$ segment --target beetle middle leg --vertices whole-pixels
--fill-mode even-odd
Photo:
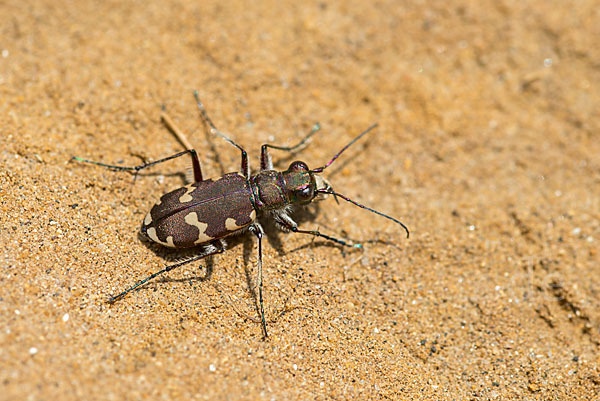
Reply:
[[[196,151],[193,149],[188,149],[178,153],[149,163],[145,163],[141,165],[129,167],[127,166],[112,165],[100,162],[93,161],[73,156],[71,160],[76,160],[81,162],[100,166],[120,171],[134,171],[136,175],[139,171],[155,165],[161,163],[177,158],[186,154],[190,154],[192,161],[195,182],[199,182],[203,181],[200,163]]]

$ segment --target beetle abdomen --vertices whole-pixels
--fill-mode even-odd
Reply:
[[[153,241],[166,246],[178,248],[184,248],[191,247],[233,234],[249,226],[256,219],[256,213],[252,205],[250,188],[245,178],[237,173],[230,173],[216,180],[206,180],[183,187],[163,195],[146,216],[142,226],[142,232]]]

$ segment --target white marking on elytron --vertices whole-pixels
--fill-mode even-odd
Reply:
[[[152,213],[148,212],[144,219],[144,225],[147,226],[152,222],[152,219],[151,214]]]
[[[243,227],[244,226],[239,226],[236,224],[236,220],[233,218],[227,218],[225,222],[225,228],[229,231],[235,231]]]
[[[256,211],[254,210],[252,210],[250,214],[250,218],[253,222],[256,218]]]
[[[208,223],[201,222],[198,220],[198,216],[196,212],[191,212],[185,216],[184,221],[188,224],[197,227],[199,231],[198,240],[193,243],[198,244],[206,242],[214,238],[208,236],[205,232],[208,227]]]
[[[197,188],[190,185],[187,189],[186,193],[183,194],[179,199],[180,202],[182,203],[189,202],[193,200],[193,198],[190,194]]]
[[[172,236],[168,236],[166,239],[166,242],[161,241],[158,237],[156,231],[157,230],[153,227],[149,228],[148,228],[146,232],[149,238],[155,242],[168,247],[175,247]]]

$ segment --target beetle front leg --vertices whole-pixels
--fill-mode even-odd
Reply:
[[[125,166],[111,165],[99,162],[97,162],[73,156],[71,160],[75,160],[86,163],[100,166],[120,171],[134,171],[136,175],[141,170],[179,157],[189,153],[192,159],[192,163],[195,182],[201,182],[203,179],[199,160],[196,151],[193,149],[188,149],[186,150],[165,158],[153,162],[147,163],[137,166],[129,167]]]
[[[258,264],[257,283],[259,295],[259,302],[261,319],[264,336],[265,340],[268,336],[266,325],[266,321],[264,312],[263,301],[263,284],[262,261],[262,238],[264,234],[263,228],[258,223],[254,223],[249,227],[249,231],[253,233],[257,237],[258,241]]]
[[[283,146],[279,146],[268,144],[263,144],[261,148],[261,170],[273,170],[273,165],[271,157],[267,149],[270,148],[289,152],[293,152],[304,145],[309,139],[313,135],[320,130],[320,124],[316,123],[308,134],[296,145],[287,147]]]
[[[362,244],[352,244],[346,241],[333,237],[323,234],[317,230],[303,230],[299,229],[297,223],[290,217],[284,213],[279,213],[274,216],[276,222],[279,226],[285,230],[290,231],[296,233],[307,234],[323,238],[330,241],[334,242],[343,246],[354,248],[362,248]]]

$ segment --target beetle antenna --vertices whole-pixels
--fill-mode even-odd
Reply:
[[[341,198],[350,203],[386,218],[402,226],[404,230],[405,230],[407,234],[407,238],[409,238],[409,231],[407,227],[403,223],[396,219],[390,216],[368,207],[357,202],[341,194],[336,192],[331,189],[320,189],[315,192],[330,194]],[[366,132],[369,130],[365,131]],[[365,133],[361,134],[362,135]]]
[[[321,167],[311,170],[314,173],[319,173],[321,172],[332,164],[346,149],[352,145],[357,141],[363,136],[365,135],[373,129],[378,126],[378,123],[375,123],[369,127],[364,131],[352,140],[343,148],[325,165]]]

